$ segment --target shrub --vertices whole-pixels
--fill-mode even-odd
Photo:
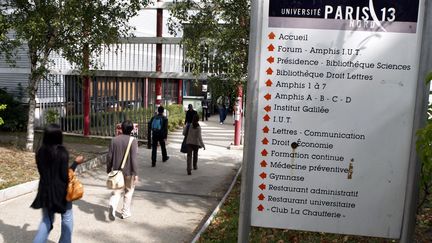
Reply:
[[[4,89],[0,89],[0,104],[6,105],[6,109],[2,111],[2,115],[4,124],[0,128],[1,130],[10,131],[25,131],[27,124],[27,116],[28,114],[27,107],[17,100],[13,98],[13,96],[8,93]]]
[[[185,118],[185,113],[181,104],[174,104],[172,105],[165,106],[168,111],[169,117],[168,131],[173,131],[180,126],[182,126]]]
[[[59,112],[56,110],[50,109],[46,112],[45,116],[45,120],[47,124],[57,123],[60,117]]]
[[[421,207],[431,193],[432,183],[432,104],[430,104],[428,108],[428,116],[425,127],[421,129],[416,133],[418,138],[416,143],[416,147],[420,161],[422,162],[421,168],[420,189],[420,199],[419,208]],[[432,72],[431,77],[432,79]]]
[[[0,104],[0,111],[5,110],[7,106],[8,105],[2,104]],[[4,122],[1,116],[0,118],[0,126],[4,124]]]

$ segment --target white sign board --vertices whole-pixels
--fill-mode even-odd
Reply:
[[[259,80],[258,89],[259,96],[258,103],[257,137],[254,167],[251,224],[256,226],[374,236],[392,238],[399,238],[401,232],[413,122],[421,36],[419,13],[419,1],[352,0],[340,1],[333,0],[307,1],[264,0],[262,15]]]

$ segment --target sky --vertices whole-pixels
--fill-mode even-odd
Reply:
[[[142,10],[139,15],[135,17],[130,21],[131,25],[136,27],[136,31],[134,32],[135,36],[140,37],[156,37],[156,9],[145,9],[147,10]],[[169,12],[165,9],[163,12],[163,37],[174,37],[173,35],[168,34],[167,20],[169,16]],[[181,36],[176,36],[179,37]]]

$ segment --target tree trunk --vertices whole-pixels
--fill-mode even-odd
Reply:
[[[28,90],[29,90],[29,97],[28,118],[27,129],[26,150],[28,151],[33,151],[34,139],[34,124],[35,114],[36,102],[35,97],[36,99],[37,85],[37,81],[31,74],[31,78],[30,78]]]
[[[29,54],[31,66],[31,71],[29,76],[28,93],[29,98],[28,117],[27,127],[26,150],[33,152],[34,140],[34,123],[35,115],[36,101],[36,97],[38,86],[39,75],[37,75],[37,68],[38,58],[36,49],[29,43],[28,47],[29,49]]]

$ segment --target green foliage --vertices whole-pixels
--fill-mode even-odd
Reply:
[[[13,65],[18,48],[27,46],[30,62],[30,77],[28,87],[29,109],[35,109],[37,87],[39,82],[48,75],[52,53],[59,53],[67,60],[71,62],[82,75],[86,75],[90,73],[89,69],[98,67],[95,59],[87,58],[91,53],[96,58],[104,48],[111,44],[118,43],[120,38],[130,37],[130,30],[134,29],[129,25],[129,20],[137,15],[138,11],[148,4],[148,0],[47,0],[45,1],[0,1],[0,54]],[[33,136],[33,126],[28,126],[28,138]],[[30,111],[29,123],[34,123],[34,113]],[[30,138],[25,148],[31,150],[32,146]]]
[[[8,107],[7,106],[6,104],[0,104],[0,111],[4,110]],[[1,116],[0,118],[0,126],[4,124],[4,122]]]
[[[27,121],[27,109],[22,103],[18,101],[11,95],[4,90],[0,89],[0,104],[6,105],[2,112],[3,121],[3,125],[1,126],[1,130],[6,131],[24,131],[26,127]]]
[[[236,183],[220,210],[207,229],[200,238],[198,242],[202,243],[206,242],[237,242],[238,222],[239,218],[240,198],[240,194],[241,182],[239,177],[236,182]]]
[[[172,17],[169,18],[169,29],[171,33],[175,34],[183,32],[183,45],[187,51],[186,56],[189,62],[193,64],[193,72],[196,74],[208,71],[216,76],[213,79],[213,86],[211,81],[210,83],[211,87],[217,86],[223,82],[222,87],[226,85],[234,87],[245,84],[247,77],[248,50],[249,40],[250,4],[250,0],[238,0],[234,1],[220,0],[197,1],[193,0],[186,0],[181,2],[177,2],[170,10]],[[220,92],[221,89],[212,90],[213,97],[217,97],[227,92]],[[212,70],[205,70],[210,62]]]
[[[213,77],[209,78],[209,85],[210,89],[212,92],[213,100],[216,101],[219,96],[226,96],[230,98],[230,104],[234,104],[235,103],[235,99],[237,96],[236,92],[237,90],[237,84],[233,82],[225,82],[219,78],[217,77]]]
[[[420,208],[427,198],[431,193],[432,183],[432,104],[429,104],[428,109],[427,115],[427,119],[425,127],[421,129],[417,132],[417,139],[416,146],[418,155],[422,163],[421,170],[421,175],[420,184],[421,188],[420,202],[419,206]],[[427,78],[427,82],[430,82],[432,78],[432,73],[430,73]]]
[[[132,122],[145,121],[149,120],[150,117],[151,119],[151,110],[149,109],[143,108],[139,108],[137,109],[126,109],[119,113],[120,114],[121,114],[120,120],[122,121],[125,120],[131,120]]]
[[[58,111],[53,109],[48,109],[45,115],[45,120],[47,124],[57,123],[60,117],[60,115]]]
[[[165,107],[168,112],[169,116],[169,120],[168,129],[169,131],[173,131],[180,126],[184,125],[185,113],[181,104],[172,104],[174,105],[169,105]]]
[[[417,132],[418,137],[417,144],[417,149],[421,162],[422,160],[421,179],[421,185],[423,189],[427,189],[431,187],[432,179],[432,122],[429,118],[428,124]],[[431,109],[428,111],[432,111]]]
[[[119,39],[131,37],[131,32],[134,28],[130,24],[130,19],[138,14],[138,11],[144,8],[148,4],[149,0],[109,0],[111,1],[97,0],[85,1],[79,0],[65,1],[62,11],[62,20],[63,28],[72,34],[63,35],[61,39],[62,44],[61,49],[64,57],[68,60],[76,65],[78,70],[81,70],[84,74],[88,73],[86,62],[83,58],[83,50],[87,50],[95,57],[99,56],[104,49],[109,48],[108,45],[119,43]],[[90,59],[89,65],[97,69],[98,65],[95,59]]]
[[[119,38],[129,37],[132,28],[129,23],[130,19],[138,14],[138,12],[148,4],[148,0],[89,0],[85,1],[79,0],[51,0],[47,1],[3,1],[0,5],[0,27],[0,52],[11,59],[15,54],[17,46],[24,44],[28,45],[32,67],[32,76],[36,81],[47,74],[47,66],[50,62],[49,57],[50,52],[59,52],[69,61],[76,65],[78,70],[88,71],[84,65],[83,50],[88,46],[88,51],[96,56],[100,53],[105,45],[118,43]],[[6,35],[12,29],[14,33],[13,37]],[[90,60],[90,65],[97,66],[94,60]]]

